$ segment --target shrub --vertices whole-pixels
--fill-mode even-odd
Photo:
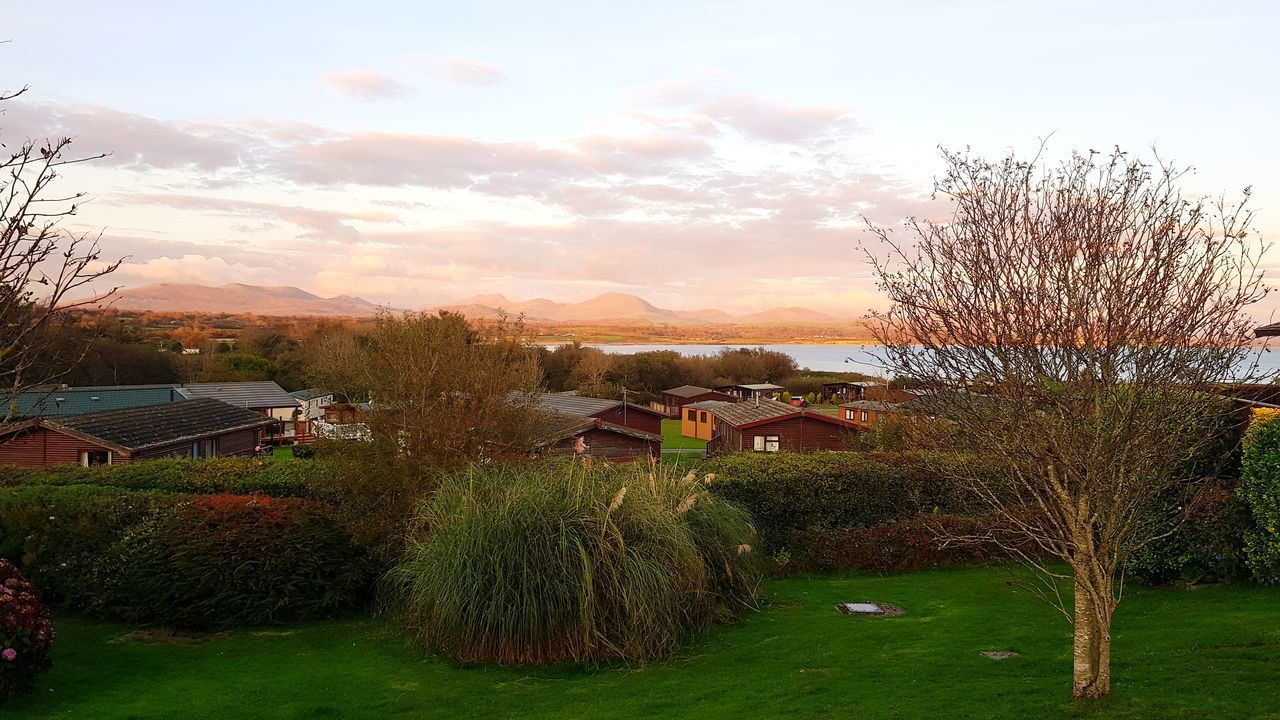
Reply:
[[[91,609],[130,621],[190,626],[250,625],[337,616],[362,604],[366,597],[370,571],[363,552],[333,517],[330,507],[314,501],[254,496],[216,495],[183,502],[128,530],[106,554],[110,568],[99,603]]]
[[[968,458],[935,453],[811,453],[729,454],[705,463],[702,468],[718,476],[712,492],[749,510],[766,542],[770,554],[786,550],[798,564],[806,565],[804,534],[811,529],[840,529],[865,528],[927,512],[962,514],[969,512],[965,496],[951,479],[958,471],[957,464],[978,462]]]
[[[47,598],[58,605],[81,608],[96,601],[102,584],[102,550],[112,545],[127,529],[151,516],[157,509],[175,503],[179,496],[153,491],[134,491],[120,488],[79,485],[52,486],[28,485],[0,489],[0,557],[13,561],[45,591]]]
[[[279,497],[313,497],[312,479],[325,470],[321,464],[276,462],[268,458],[225,457],[200,460],[169,458],[122,464],[88,467],[70,465],[34,470],[11,469],[0,472],[0,486],[31,485],[90,485],[141,490],[156,490],[177,493],[210,494],[224,492],[243,494],[259,493]]]
[[[1240,495],[1248,505],[1254,526],[1245,534],[1245,551],[1248,564],[1258,582],[1271,584],[1280,582],[1280,421],[1270,419],[1255,423],[1245,435]]]
[[[978,534],[987,528],[987,524],[976,518],[945,515],[918,515],[907,519],[893,521],[866,528],[811,528],[802,535],[803,549],[815,568],[823,570],[855,570],[885,574],[909,572],[926,568],[986,561],[1008,557],[999,547],[991,543],[944,544],[941,538]]]
[[[707,493],[707,479],[679,475],[666,464],[597,464],[587,469],[561,461],[518,466],[474,467],[445,478],[437,494],[422,507],[418,528],[401,563],[388,578],[389,602],[411,634],[425,646],[463,660],[495,660],[502,663],[536,663],[624,658],[649,659],[670,651],[685,637],[754,604],[758,583],[752,528],[744,511]]]
[[[1130,563],[1130,574],[1140,581],[1153,584],[1174,583],[1193,584],[1241,579],[1249,576],[1244,550],[1244,536],[1250,526],[1248,506],[1240,496],[1220,483],[1201,488],[1185,505],[1178,517],[1178,524],[1170,535],[1140,549]]]
[[[22,575],[13,564],[0,558],[0,701],[30,686],[36,674],[51,666],[50,653],[54,638],[51,616],[41,600],[36,586]]]

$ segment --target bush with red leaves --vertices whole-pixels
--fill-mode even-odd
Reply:
[[[8,560],[0,559],[0,699],[5,699],[30,686],[36,674],[51,667],[50,652],[54,637],[51,615],[41,600],[37,588],[18,571]]]

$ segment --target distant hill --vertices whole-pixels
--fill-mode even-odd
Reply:
[[[541,298],[523,301],[514,301],[502,295],[482,295],[465,298],[455,303],[431,308],[459,313],[471,318],[482,319],[496,318],[503,312],[511,316],[523,315],[530,322],[574,324],[599,323],[622,323],[688,325],[709,324],[757,324],[761,325],[820,324],[840,322],[840,318],[804,308],[795,307],[779,308],[738,316],[716,309],[706,309],[687,311],[660,308],[638,296],[624,293],[607,293],[582,302],[561,303]]]
[[[121,290],[109,302],[112,308],[129,311],[222,313],[232,314],[336,316],[365,316],[374,314],[379,307],[364,299],[345,295],[329,298],[321,297],[291,286],[260,286],[235,283],[219,286],[209,286],[179,283],[162,283]]]

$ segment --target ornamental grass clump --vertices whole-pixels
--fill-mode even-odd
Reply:
[[[42,603],[35,585],[25,578],[10,561],[0,558],[0,701],[8,698],[20,691],[30,687],[36,674],[49,668],[51,664],[50,652],[54,638],[51,616],[46,606]]]
[[[713,477],[678,473],[663,464],[598,465],[594,466],[553,462],[515,466],[474,466],[444,479],[438,493],[423,505],[402,563],[388,576],[389,604],[408,632],[424,646],[461,660],[524,663],[654,658],[669,652],[689,635],[755,606],[759,582],[752,527],[745,511],[712,496],[706,489]]]

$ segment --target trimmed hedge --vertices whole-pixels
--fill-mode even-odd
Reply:
[[[226,457],[194,461],[182,458],[170,458],[123,464],[89,467],[67,465],[49,468],[27,469],[0,466],[0,487],[39,485],[50,486],[85,485],[196,494],[232,493],[241,494],[259,493],[277,497],[314,497],[315,477],[328,469],[323,463],[278,462],[268,458]]]
[[[323,503],[293,498],[276,499],[262,496],[218,495],[186,500],[129,529],[104,555],[111,572],[105,576],[99,602],[89,609],[133,622],[153,622],[179,626],[254,625],[338,616],[365,603],[371,575],[366,555],[334,518],[332,509]]]
[[[802,534],[802,541],[816,570],[855,570],[885,574],[903,573],[933,567],[982,562],[1004,557],[1003,551],[995,545],[986,543],[943,544],[939,539],[940,535],[978,535],[987,526],[978,518],[949,515],[922,514],[865,528],[810,528]]]
[[[952,479],[962,469],[971,473],[977,460],[951,454],[931,453],[783,453],[760,454],[736,453],[716,458],[702,465],[704,471],[716,474],[712,492],[749,510],[769,552],[804,566],[821,564],[822,550],[810,548],[811,530],[843,530],[872,527],[928,513],[965,515],[973,511],[965,494]]]
[[[1239,493],[1247,504],[1252,515],[1253,527],[1245,534],[1245,551],[1249,567],[1258,581],[1265,584],[1280,584],[1280,420],[1270,419],[1257,423],[1246,432],[1242,465],[1242,479]]]
[[[1251,525],[1248,507],[1243,498],[1224,483],[1213,483],[1190,489],[1195,493],[1184,505],[1177,497],[1165,501],[1165,507],[1182,506],[1177,518],[1178,523],[1171,534],[1144,547],[1132,558],[1128,571],[1136,579],[1147,584],[1195,584],[1248,579],[1249,574],[1244,551],[1245,535]]]

